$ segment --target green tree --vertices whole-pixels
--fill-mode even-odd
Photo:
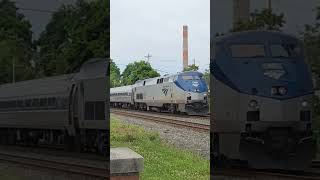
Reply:
[[[194,64],[190,65],[189,64],[187,68],[184,68],[183,72],[184,70],[184,72],[189,71],[198,71],[199,70],[199,66],[197,66]]]
[[[209,88],[210,84],[210,70],[209,69],[205,69],[205,72],[203,73],[203,77],[206,82]]]
[[[137,80],[141,80],[155,77],[160,76],[160,75],[157,71],[152,68],[149,62],[143,61],[136,61],[136,62],[128,64],[123,72],[121,76],[122,84],[125,85],[130,85],[134,84]]]
[[[109,0],[90,1],[78,0],[75,5],[64,5],[55,13],[43,33],[42,32],[37,43],[40,48],[40,55],[39,53],[40,60],[38,63],[40,67],[40,73],[45,76],[69,73],[76,71],[80,68],[81,64],[91,58],[95,58],[100,57],[105,58],[109,58],[109,26],[110,22],[109,17]]]
[[[115,63],[111,60],[110,63],[110,86],[112,87],[116,87],[121,85],[120,78],[120,70]]]
[[[26,20],[22,14],[18,12],[14,2],[7,0],[2,0],[0,3],[0,84],[5,83],[11,82],[13,78],[13,69],[15,72],[15,80],[18,81],[32,78],[33,74],[33,69],[31,65],[30,61],[32,57],[33,48],[32,43],[32,37],[31,26],[30,22]]]
[[[314,76],[315,81],[316,79],[316,85],[319,87],[315,87],[320,89],[320,24],[318,23],[314,24],[316,25],[307,25],[305,26],[305,30],[302,34],[304,42],[306,57],[307,60],[311,68],[311,70]],[[319,17],[317,17],[317,22],[319,19]]]
[[[304,43],[305,52],[307,61],[309,63],[314,79],[316,82],[316,89],[320,90],[320,7],[318,7],[317,10],[317,14],[315,22],[313,25],[306,25],[305,28],[304,32],[301,33]],[[315,121],[315,125],[319,130],[320,126],[320,102],[319,97],[315,96],[314,101],[314,107]]]
[[[246,21],[242,21],[238,22],[234,28],[234,29],[230,30],[233,32],[251,30],[276,30],[280,31],[280,29],[285,23],[283,12],[279,15],[273,13],[272,10],[268,9],[264,9],[260,11],[259,10],[255,10],[253,14],[252,12],[250,19]]]

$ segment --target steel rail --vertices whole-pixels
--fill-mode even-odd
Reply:
[[[174,119],[172,118],[156,116],[151,114],[148,114],[136,113],[133,111],[126,111],[114,110],[110,112],[117,115],[119,115],[137,118],[154,122],[167,124],[180,127],[187,128],[199,131],[209,132],[210,130],[210,125],[206,124],[192,122]]]
[[[214,179],[219,176],[226,177],[250,178],[250,179],[254,178],[255,179],[282,179],[280,178],[289,179],[302,179],[319,180],[320,178],[320,173],[308,172],[303,172],[287,171],[265,170],[245,169],[214,169],[211,175],[212,179]]]
[[[191,118],[208,119],[209,121],[210,117],[210,114],[206,115],[194,115],[180,114],[176,114],[170,113],[166,111],[164,112],[165,111],[160,112],[150,111],[142,111],[130,109],[117,108],[111,107],[110,108],[111,113],[113,111],[119,111],[136,112],[147,112],[151,114],[158,115],[170,116],[174,117],[183,118]]]
[[[70,173],[80,175],[84,175],[92,177],[103,178],[109,178],[109,172],[107,168],[107,160],[105,168],[101,167],[97,167],[89,166],[81,164],[78,164],[74,162],[67,162],[56,160],[51,160],[38,157],[34,156],[35,157],[30,157],[30,155],[23,155],[23,151],[21,154],[12,153],[0,152],[0,160],[17,164],[47,169]]]

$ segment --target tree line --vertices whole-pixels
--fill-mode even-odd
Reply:
[[[109,26],[110,22],[109,13],[109,0],[92,1],[78,0],[75,4],[69,5],[62,5],[57,11],[53,13],[50,21],[38,39],[34,40],[32,38],[31,24],[19,10],[14,2],[7,0],[2,0],[0,3],[0,84],[12,82],[13,78],[17,81],[19,81],[74,72],[78,71],[82,63],[92,58],[109,58]]]
[[[134,63],[129,63],[121,74],[119,68],[113,60],[111,60],[110,67],[110,86],[112,87],[116,87],[130,85],[134,84],[136,81],[151,78],[160,76],[156,69],[152,68],[151,64],[150,63],[143,60],[137,61],[132,62]],[[200,67],[193,64],[182,70],[185,72],[188,71],[198,71]],[[204,73],[204,78],[208,84],[209,86],[209,69],[206,69]]]

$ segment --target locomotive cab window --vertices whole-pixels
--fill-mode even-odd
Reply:
[[[184,80],[193,80],[193,76],[189,75],[183,75],[182,78]]]
[[[298,44],[272,44],[270,47],[271,54],[273,58],[284,58],[297,57],[301,55],[301,50]]]
[[[263,44],[235,44],[230,46],[231,54],[233,58],[255,58],[264,57],[266,56],[265,47]]]
[[[194,80],[200,80],[202,78],[198,76],[194,76],[194,78],[193,76]]]
[[[186,81],[196,80],[200,80],[202,78],[196,75],[194,76],[188,75],[184,75],[183,74],[182,79]]]

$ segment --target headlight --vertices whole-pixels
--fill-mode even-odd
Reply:
[[[249,103],[249,107],[253,108],[257,108],[258,106],[258,102],[255,100],[251,100]]]
[[[207,96],[206,92],[204,95],[205,96]]]
[[[284,87],[279,87],[279,92],[281,95],[285,95],[287,93],[287,89]]]
[[[189,92],[187,95],[187,100],[191,100],[191,94]]]
[[[272,87],[271,90],[271,95],[275,95],[279,92],[278,91],[276,87]]]
[[[304,107],[307,107],[308,106],[308,102],[304,100],[301,104],[303,108]]]

